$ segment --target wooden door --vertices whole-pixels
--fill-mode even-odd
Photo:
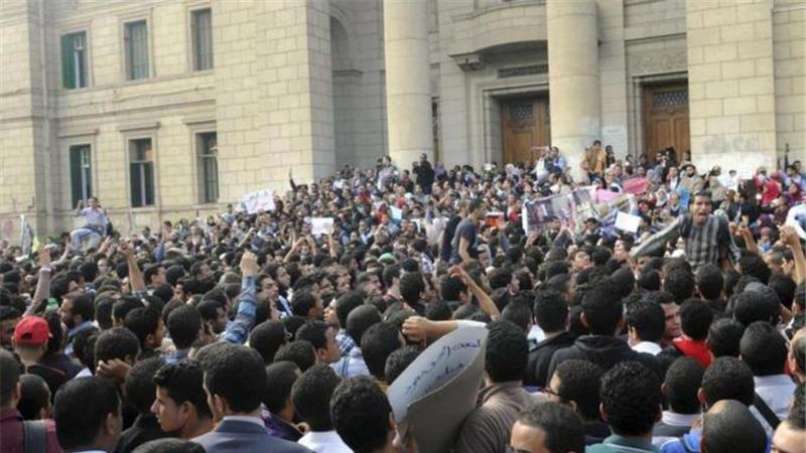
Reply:
[[[658,151],[673,147],[676,151],[678,163],[682,159],[685,152],[690,150],[688,88],[686,83],[677,83],[673,84],[653,85],[645,86],[643,90],[644,144],[644,148],[651,161]]]
[[[527,162],[535,159],[535,154],[532,150],[533,146],[550,146],[550,122],[548,97],[534,97],[532,98],[521,98],[502,101],[501,106],[501,116],[503,147],[503,159],[505,163]]]

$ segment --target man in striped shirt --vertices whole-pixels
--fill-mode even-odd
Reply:
[[[726,217],[711,215],[712,205],[711,194],[707,191],[700,191],[695,195],[694,200],[690,213],[681,214],[674,222],[632,249],[630,255],[634,258],[651,253],[665,246],[667,242],[682,237],[685,242],[685,256],[695,272],[701,265],[709,263],[720,265],[724,269],[732,268],[731,260],[738,261],[740,252],[733,240]]]

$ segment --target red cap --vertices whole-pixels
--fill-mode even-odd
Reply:
[[[13,339],[16,344],[35,346],[39,346],[47,343],[50,337],[50,333],[48,323],[44,318],[36,316],[25,316],[17,325],[14,330]]]

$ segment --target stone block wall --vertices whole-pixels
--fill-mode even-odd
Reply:
[[[768,72],[773,71],[775,83],[775,102],[777,145],[779,157],[783,159],[783,152],[788,144],[790,150],[789,161],[800,160],[806,163],[806,1],[786,1],[776,1],[773,13],[773,38],[774,64],[773,68],[763,68]]]
[[[707,1],[689,0],[687,4],[687,34],[692,157],[696,164],[703,168],[726,163],[725,156],[730,155],[740,175],[747,176],[760,166],[774,168],[776,161],[775,88],[773,73],[769,70],[773,66],[772,13],[768,0],[747,0],[739,2],[732,0]]]

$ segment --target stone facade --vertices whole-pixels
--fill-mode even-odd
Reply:
[[[761,164],[773,168],[788,148],[790,160],[806,159],[806,0],[138,0],[6,0],[0,6],[0,238],[17,239],[18,215],[25,214],[42,234],[73,228],[70,147],[89,144],[92,189],[123,233],[163,220],[202,216],[219,210],[246,192],[265,188],[286,191],[289,171],[303,183],[331,173],[345,164],[368,166],[387,153],[404,166],[423,151],[450,165],[503,160],[502,101],[520,96],[549,95],[552,140],[573,158],[584,144],[598,136],[620,156],[645,152],[644,86],[678,81],[688,85],[690,143],[694,162],[703,167],[720,164],[748,174]],[[150,138],[153,151],[154,203],[147,207],[131,207],[131,140]],[[87,86],[77,90],[62,87],[61,36],[78,31],[86,32]],[[148,78],[126,81],[125,23],[145,19],[148,32]],[[192,17],[205,8],[212,12],[213,68],[194,71]],[[218,199],[204,200],[198,134],[216,132]]]

